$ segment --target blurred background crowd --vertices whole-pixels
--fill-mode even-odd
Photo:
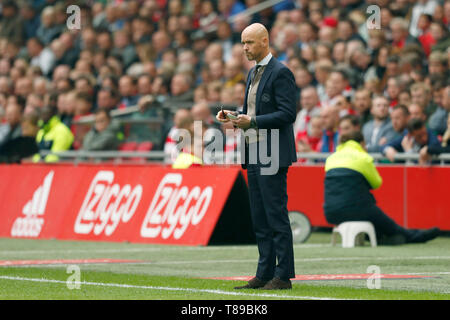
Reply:
[[[392,161],[399,152],[420,153],[422,161],[428,161],[431,154],[446,152],[447,142],[450,138],[450,88],[449,75],[450,53],[450,0],[410,0],[283,0],[267,7],[259,0],[145,0],[115,1],[1,0],[0,29],[0,162],[17,162],[24,158],[35,160],[55,161],[59,158],[51,154],[42,159],[37,152],[41,150],[163,150],[170,155],[176,143],[176,131],[180,128],[188,128],[194,120],[202,120],[206,128],[230,129],[215,122],[216,109],[222,105],[239,110],[243,105],[247,75],[254,63],[246,60],[240,40],[241,31],[251,23],[261,22],[269,29],[272,54],[288,66],[294,74],[298,91],[297,117],[294,127],[298,152],[334,152],[340,136],[349,130],[362,130],[369,152],[381,152]],[[227,135],[223,151],[232,152],[236,147],[236,133]],[[78,16],[66,9],[75,4],[80,12],[79,27],[72,27]],[[375,14],[366,8],[376,4]]]

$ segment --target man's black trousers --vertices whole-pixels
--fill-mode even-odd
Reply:
[[[292,233],[287,208],[287,177],[288,167],[279,168],[278,172],[273,175],[262,175],[260,165],[247,165],[248,174],[249,192],[252,221],[259,252],[259,260],[256,275],[259,279],[267,281],[275,277],[285,280],[295,277],[293,244]]]

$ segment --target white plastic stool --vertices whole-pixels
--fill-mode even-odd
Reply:
[[[372,223],[367,221],[352,221],[350,222],[344,222],[333,228],[332,235],[332,245],[336,245],[336,234],[339,233],[342,239],[342,248],[350,248],[355,247],[355,244],[364,244],[364,234],[368,234],[370,241],[372,247],[376,247],[377,243],[375,231],[374,227]]]

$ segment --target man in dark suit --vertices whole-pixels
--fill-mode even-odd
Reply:
[[[249,192],[251,211],[251,215],[259,252],[259,258],[256,276],[245,285],[235,289],[291,289],[292,285],[290,279],[295,277],[292,233],[287,208],[287,174],[289,166],[297,160],[296,155],[293,127],[296,117],[296,87],[294,77],[290,70],[271,55],[269,45],[269,37],[266,28],[261,24],[255,23],[243,30],[241,37],[245,54],[249,60],[255,60],[256,66],[250,70],[247,80],[245,100],[242,114],[231,120],[235,127],[241,128],[245,137],[245,161],[243,165],[248,171]],[[270,154],[271,165],[272,169],[275,163],[275,170],[271,170],[261,156],[261,148]],[[219,111],[216,117],[219,121],[224,122],[231,121],[226,117],[230,110]],[[258,155],[255,155],[257,149],[255,145],[259,148]]]

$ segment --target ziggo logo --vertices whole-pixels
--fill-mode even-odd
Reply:
[[[203,190],[196,186],[190,190],[185,186],[180,187],[182,180],[182,174],[169,173],[162,178],[141,226],[140,235],[145,238],[155,238],[159,236],[167,240],[172,234],[174,239],[179,239],[190,225],[196,225],[203,219],[212,198],[212,188],[208,186]],[[133,189],[128,184],[122,187],[117,184],[112,184],[114,179],[114,173],[110,171],[99,171],[92,181],[76,220],[74,230],[78,234],[90,234],[99,235],[103,232],[108,236],[113,234],[120,222],[127,223],[133,216],[142,198],[143,188],[138,184]],[[181,200],[185,201],[180,205],[178,204]]]

